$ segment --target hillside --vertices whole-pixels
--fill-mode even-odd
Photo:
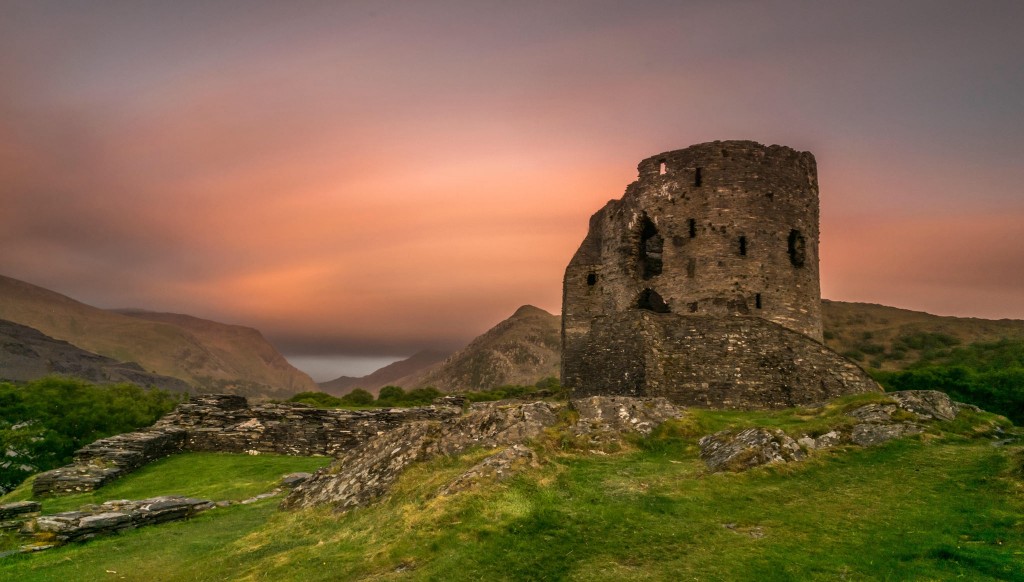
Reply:
[[[49,290],[0,275],[0,318],[33,328],[52,338],[65,341],[79,348],[123,362],[137,362],[144,370],[180,379],[201,390],[234,392],[251,396],[280,397],[315,388],[315,384],[308,376],[291,366],[256,330],[171,314],[150,314],[134,312],[130,315],[95,308]]]
[[[376,395],[382,387],[396,382],[405,377],[419,372],[445,359],[450,353],[434,350],[422,350],[407,358],[387,365],[364,377],[353,377],[343,376],[330,381],[319,384],[320,389],[326,393],[338,396],[344,395],[356,388],[362,388]]]
[[[921,312],[873,304],[844,302],[823,300],[823,315],[826,344],[836,351],[859,362],[862,366],[887,370],[904,369],[935,350],[978,342],[993,342],[1002,339],[1024,339],[1024,320],[992,320],[933,315]]]
[[[432,386],[444,391],[484,390],[507,384],[532,384],[543,378],[559,375],[560,359],[560,318],[536,307],[525,304],[510,317],[475,339],[467,346],[439,363],[394,381],[395,385],[411,388]]]
[[[134,363],[125,363],[80,349],[64,341],[53,339],[32,328],[0,319],[0,380],[13,381],[28,381],[51,375],[59,375],[77,378],[100,384],[128,382],[145,387],[152,386],[166,390],[180,392],[188,391],[190,386],[181,379],[149,373]]]
[[[206,499],[232,501],[189,520],[141,528],[33,554],[12,555],[0,561],[0,579],[23,580],[321,580],[1019,580],[1020,552],[1024,544],[1021,464],[1024,458],[1020,441],[993,447],[992,424],[984,415],[951,422],[925,434],[871,447],[813,451],[809,460],[739,473],[710,474],[697,452],[700,434],[761,424],[799,432],[815,417],[787,412],[693,411],[691,416],[649,436],[600,452],[574,445],[564,432],[547,433],[536,446],[539,462],[506,481],[484,475],[463,491],[439,495],[439,491],[493,452],[482,449],[456,457],[444,456],[410,467],[384,500],[343,515],[326,508],[281,512],[279,496],[244,504],[238,502],[274,487],[284,472],[313,469],[325,459],[282,458],[273,455],[185,454],[165,458],[91,494],[42,499],[45,514],[111,499],[140,499],[172,492]],[[2,501],[27,499],[31,489],[23,486]]]

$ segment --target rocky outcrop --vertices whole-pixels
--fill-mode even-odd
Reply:
[[[489,456],[439,490],[437,495],[449,495],[470,489],[483,481],[502,481],[512,476],[524,467],[536,467],[540,465],[538,455],[530,448],[521,444],[515,444],[499,452]]]
[[[477,447],[506,449],[482,461],[439,492],[445,494],[461,490],[485,478],[505,478],[521,467],[535,464],[538,460],[526,445],[529,441],[560,421],[560,413],[567,407],[563,403],[539,402],[501,402],[472,404],[465,415],[436,422],[413,422],[369,440],[295,488],[281,505],[289,510],[328,504],[340,512],[366,505],[387,493],[406,467],[415,462],[427,460],[442,455],[455,455]],[[579,415],[578,421],[567,429],[575,435],[589,435],[596,439],[605,439],[628,432],[648,434],[664,420],[679,417],[683,412],[663,399],[645,399],[594,397],[572,402]]]
[[[41,508],[41,504],[33,501],[23,501],[10,503],[0,505],[0,530],[12,529],[20,527],[25,520],[39,515]]]
[[[328,505],[342,511],[365,505],[387,493],[405,469],[414,462],[423,461],[442,455],[454,455],[475,447],[497,447],[520,443],[539,435],[543,429],[555,424],[564,405],[547,402],[525,403],[480,403],[472,405],[466,415],[439,422],[414,422],[382,434],[357,447],[294,489],[282,503],[282,508],[291,509]]]
[[[215,507],[211,501],[178,496],[162,496],[137,501],[125,500],[110,501],[96,506],[88,506],[78,511],[65,512],[39,517],[25,525],[23,533],[34,535],[40,541],[54,541],[60,543],[82,541],[97,536],[134,528],[188,518],[200,512]]]
[[[413,421],[438,420],[459,415],[462,408],[446,405],[411,408],[358,411],[319,409],[300,404],[267,404],[250,406],[244,397],[233,395],[204,395],[180,405],[150,428],[99,440],[77,451],[72,464],[37,475],[33,487],[34,495],[60,494],[91,491],[158,458],[183,451],[206,451],[256,454],[269,453],[292,455],[336,455],[351,449],[373,437]]]
[[[757,466],[801,460],[806,456],[799,444],[779,429],[750,428],[735,433],[731,431],[723,431],[701,438],[699,442],[700,448],[700,455],[712,472],[727,471],[741,472]]]
[[[795,440],[778,429],[754,428],[741,431],[724,431],[703,437],[699,442],[701,456],[711,472],[728,471],[742,471],[761,465],[802,460],[810,450],[826,449],[842,445],[873,446],[890,440],[924,432],[926,423],[953,420],[962,406],[952,400],[944,393],[936,391],[905,391],[888,393],[884,401],[860,405],[844,414],[855,422],[817,436],[803,435]]]
[[[673,404],[665,398],[639,398],[604,396],[594,396],[585,398],[575,399],[571,402],[572,408],[579,413],[580,419],[570,430],[573,434],[597,437],[604,435],[620,435],[627,432],[634,432],[645,435],[649,434],[660,424],[671,419],[680,418],[683,414],[683,409]]]

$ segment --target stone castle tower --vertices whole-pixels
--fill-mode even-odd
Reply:
[[[678,403],[722,407],[779,407],[819,401],[842,394],[880,389],[860,368],[823,346],[818,259],[818,188],[814,155],[781,146],[764,146],[747,140],[706,143],[649,157],[638,164],[639,179],[628,186],[623,199],[611,201],[591,218],[589,232],[566,270],[563,288],[563,384],[578,394],[609,394],[665,396]]]

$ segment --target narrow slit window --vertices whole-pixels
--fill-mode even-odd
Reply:
[[[742,257],[747,255],[747,240],[745,236],[739,236],[739,253]]]
[[[698,187],[702,186],[702,168],[697,166],[695,173],[694,186]]]
[[[663,160],[659,162],[659,175],[665,175],[667,172],[666,162]]]
[[[759,293],[755,295],[755,306],[758,310],[762,308],[762,295]]]
[[[692,218],[688,220],[688,226],[689,238],[695,238],[696,234],[696,220]]]
[[[804,237],[800,231],[795,229],[790,232],[788,239],[788,252],[791,263],[794,267],[800,268],[804,267],[806,260],[806,242]]]

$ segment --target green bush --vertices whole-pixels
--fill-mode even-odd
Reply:
[[[323,392],[315,391],[299,392],[287,400],[287,402],[300,403],[320,408],[335,408],[343,405],[343,400]]]
[[[56,377],[50,377],[24,384],[0,382],[0,450],[5,454],[0,463],[0,490],[5,491],[17,485],[33,472],[51,469],[70,462],[74,451],[100,438],[131,431],[151,424],[174,407],[184,396],[155,389],[144,389],[131,384],[95,385],[79,380]]]
[[[344,396],[340,400],[343,405],[352,406],[371,406],[374,402],[374,396],[369,392],[360,388],[356,388]]]

